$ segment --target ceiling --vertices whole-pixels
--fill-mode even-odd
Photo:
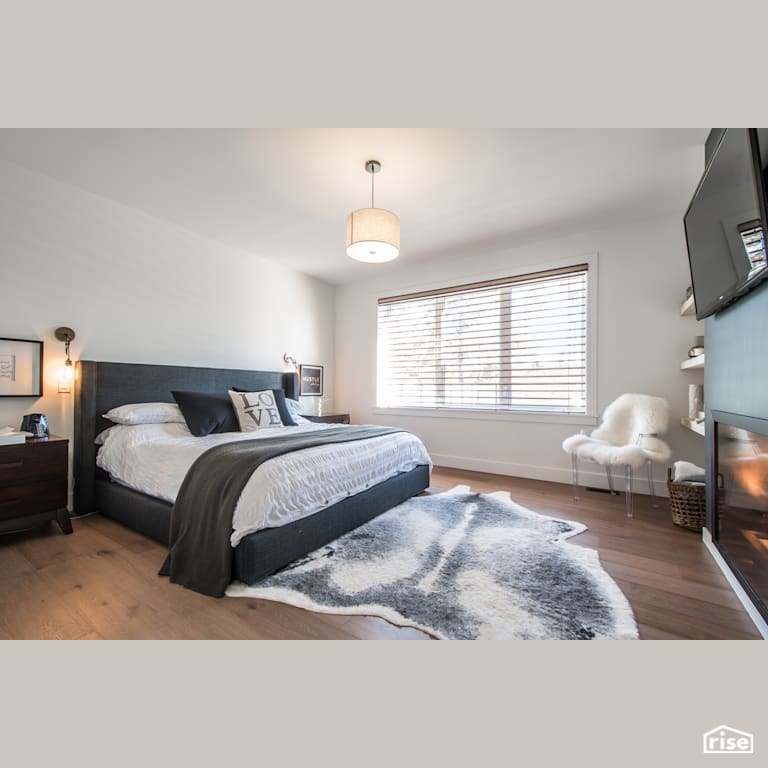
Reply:
[[[390,265],[364,265],[344,255],[345,216],[352,210],[370,205],[370,176],[363,170],[366,159],[380,159],[383,169],[376,177],[376,205],[396,212],[401,218],[401,262],[434,260],[475,247],[565,234],[666,213],[682,216],[702,171],[706,129],[567,130],[495,129],[103,129],[0,129],[0,157],[147,213],[223,243],[252,252],[336,284],[365,278]]]

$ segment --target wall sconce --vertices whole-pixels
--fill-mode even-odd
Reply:
[[[63,368],[60,374],[58,388],[59,393],[69,393],[71,390],[71,384],[74,378],[74,368],[70,356],[70,342],[75,339],[75,334],[74,330],[68,327],[58,327],[54,333],[56,339],[65,343],[66,360]]]
[[[292,366],[295,370],[297,367],[297,362],[295,356],[290,353],[286,352],[283,357],[285,363]]]

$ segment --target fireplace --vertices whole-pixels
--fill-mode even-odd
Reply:
[[[708,496],[709,528],[714,546],[764,621],[768,621],[768,419],[753,418],[719,411],[711,411],[712,434],[708,454],[708,462],[711,468]]]

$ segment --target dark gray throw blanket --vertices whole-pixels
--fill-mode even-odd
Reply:
[[[394,428],[359,426],[333,428],[219,445],[203,453],[188,470],[171,513],[169,553],[159,573],[169,577],[172,582],[209,596],[222,597],[231,580],[232,550],[230,541],[234,511],[241,493],[254,471],[265,461],[290,452],[323,445],[366,439],[403,431]]]

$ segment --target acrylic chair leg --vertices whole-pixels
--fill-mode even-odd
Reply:
[[[650,459],[647,462],[647,471],[650,495],[651,497],[652,508],[657,509],[659,508],[659,504],[658,504],[654,489],[653,474],[653,465]]]
[[[633,518],[633,506],[632,491],[633,471],[631,465],[627,464],[625,467],[625,502],[626,518]]]
[[[579,498],[578,493],[578,460],[576,454],[572,452],[572,479],[573,499],[577,502]]]
[[[614,488],[613,479],[610,466],[606,466],[605,471],[606,469],[607,480],[610,494],[613,495],[617,495],[617,494]]]

